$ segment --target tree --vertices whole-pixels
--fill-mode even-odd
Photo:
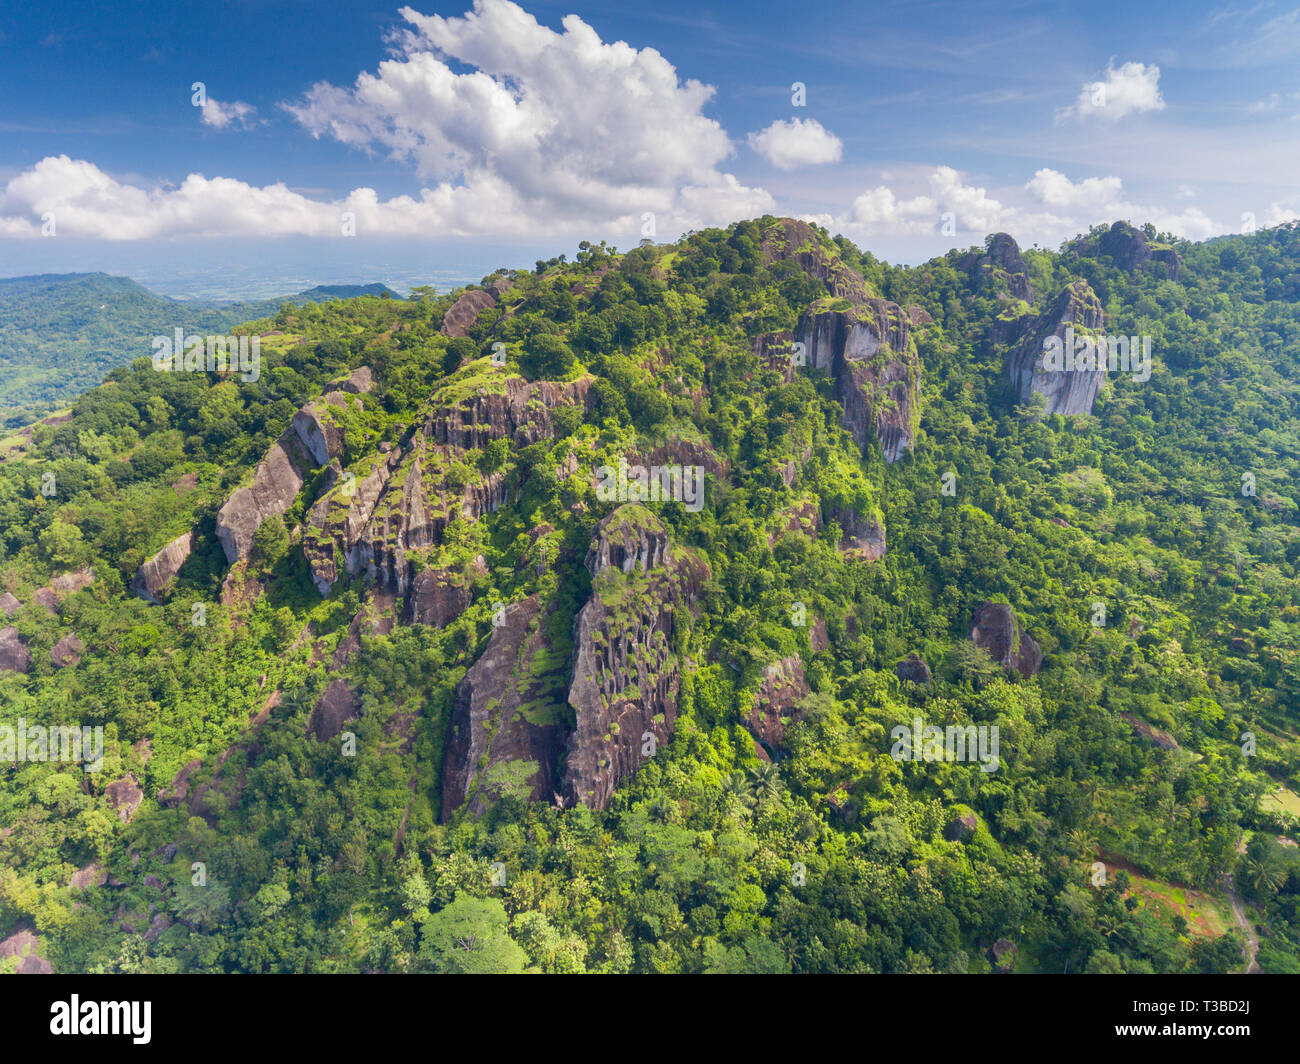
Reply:
[[[572,351],[561,337],[550,333],[541,333],[529,338],[524,344],[524,353],[520,360],[520,368],[525,377],[533,380],[544,379],[557,379],[566,375],[573,366],[575,359]]]
[[[421,925],[422,939],[419,952],[421,958],[433,971],[451,974],[517,974],[523,972],[528,962],[528,954],[508,935],[508,921],[504,906],[497,898],[482,899],[459,895],[451,904],[431,915]]]

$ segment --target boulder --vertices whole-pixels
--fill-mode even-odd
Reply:
[[[1040,671],[1042,661],[1042,651],[1030,636],[1024,632],[1013,610],[1008,604],[985,602],[976,612],[970,638],[975,644],[987,650],[992,658],[1009,671],[1016,671],[1026,678]]]
[[[931,683],[932,678],[931,671],[926,662],[914,652],[896,664],[895,669],[899,680],[923,685]]]
[[[192,532],[187,532],[172,541],[141,565],[131,584],[131,590],[140,597],[155,604],[161,604],[171,583],[192,552]]]
[[[281,435],[256,468],[251,485],[236,490],[217,513],[217,535],[230,564],[247,557],[251,549],[255,532],[269,518],[281,516],[290,508],[302,486],[306,472],[312,467],[312,457],[295,430],[291,428]]]
[[[16,628],[9,627],[0,630],[0,671],[11,671],[25,674],[30,671],[31,655],[26,643],[21,638]]]
[[[130,823],[143,798],[143,791],[133,775],[129,774],[123,778],[109,783],[105,788],[105,797],[123,823]]]
[[[51,648],[50,657],[53,664],[59,668],[73,666],[79,663],[81,655],[85,648],[83,642],[72,632],[63,637]]]
[[[446,336],[454,338],[467,336],[481,312],[496,305],[498,299],[491,292],[480,289],[473,289],[463,293],[449,309],[444,317],[442,331]]]
[[[31,924],[22,923],[7,937],[0,941],[0,959],[19,958],[18,964],[15,970],[17,974],[53,974],[52,965],[37,953],[39,941]]]
[[[11,592],[5,592],[0,598],[0,612],[4,613],[6,617],[11,617],[17,610],[21,608],[21,603]]]

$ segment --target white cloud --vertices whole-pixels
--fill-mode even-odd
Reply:
[[[715,90],[693,79],[680,80],[674,67],[657,50],[604,41],[575,14],[562,19],[563,33],[550,30],[510,0],[478,0],[464,17],[427,16],[405,7],[400,13],[415,28],[395,35],[396,57],[379,64],[377,73],[361,73],[350,89],[318,83],[300,100],[283,106],[311,133],[413,164],[421,176],[438,180],[437,194],[447,226],[460,234],[480,231],[505,208],[516,213],[507,227],[540,233],[600,225],[654,211],[663,225],[688,216],[699,221],[702,204],[717,212],[707,222],[734,221],[733,205],[772,201],[763,190],[745,188],[718,166],[734,149],[721,124],[703,113]],[[508,190],[507,200],[482,217],[478,211],[487,190]]]
[[[1164,109],[1165,104],[1158,87],[1160,72],[1159,67],[1136,62],[1127,62],[1117,69],[1111,62],[1102,79],[1084,84],[1074,105],[1057,112],[1057,120],[1098,118],[1113,123],[1130,114]]]
[[[823,223],[856,239],[890,237],[939,238],[947,245],[961,242],[962,234],[986,235],[997,231],[1008,231],[1023,245],[1055,246],[1099,223],[1125,219],[1139,225],[1149,221],[1161,230],[1191,239],[1200,239],[1228,231],[1196,207],[1178,210],[1132,203],[1125,195],[1121,179],[1114,176],[1086,178],[1075,182],[1056,170],[1042,168],[1022,187],[1009,189],[994,196],[986,188],[968,183],[959,171],[941,165],[925,176],[926,189],[910,196],[883,184],[856,197],[847,213]],[[1267,224],[1276,224],[1286,212],[1276,206]]]
[[[201,108],[201,122],[216,129],[241,128],[248,128],[255,124],[254,119],[257,110],[251,105],[241,101],[222,103],[208,96],[204,101]]]
[[[802,166],[819,165],[841,161],[843,142],[814,119],[796,119],[789,121],[776,120],[763,130],[749,134],[748,141],[751,148],[779,169],[788,171]]]

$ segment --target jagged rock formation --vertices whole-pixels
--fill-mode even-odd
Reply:
[[[1044,397],[1045,415],[1060,414],[1067,416],[1090,413],[1107,372],[1105,356],[1097,359],[1094,368],[1075,368],[1062,361],[1056,369],[1045,361],[1051,347],[1064,358],[1073,360],[1072,345],[1084,339],[1094,340],[1104,334],[1104,312],[1099,300],[1087,282],[1081,279],[1068,285],[1042,314],[1026,316],[1017,323],[1015,337],[1007,358],[1008,371],[1022,404],[1038,393]]]
[[[170,584],[190,555],[192,548],[192,532],[187,532],[166,545],[157,553],[141,565],[131,584],[131,592],[155,604],[160,604]]]
[[[843,310],[824,303],[815,304],[803,317],[796,332],[797,342],[802,343],[809,367],[826,370],[834,381],[833,396],[844,408],[843,424],[864,452],[873,439],[879,442],[887,462],[895,462],[913,446],[919,422],[919,394],[920,364],[910,335],[912,318],[895,303],[873,298]]]
[[[1043,656],[1041,650],[1032,638],[1024,632],[1013,610],[1008,604],[985,602],[976,612],[970,638],[977,645],[987,650],[992,658],[1009,671],[1017,671],[1024,677],[1032,676],[1040,670]]]
[[[991,289],[999,295],[1033,303],[1033,294],[1026,267],[1016,241],[1007,233],[996,233],[988,238],[984,255],[974,252],[962,257],[958,266],[974,279],[980,287]]]
[[[453,706],[443,781],[442,816],[444,822],[469,800],[471,813],[477,815],[506,792],[533,800],[550,801],[557,790],[558,761],[569,731],[562,702],[563,676],[548,659],[541,621],[544,616],[542,598],[535,594],[506,608],[484,651],[459,684]]]
[[[932,679],[931,670],[925,661],[917,654],[913,652],[906,658],[898,662],[895,667],[896,674],[900,680],[924,685],[930,683]]]
[[[26,643],[21,638],[16,628],[9,627],[0,630],[0,671],[12,671],[25,674],[30,671],[31,655]]]
[[[454,488],[446,479],[446,467],[463,452],[482,447],[496,439],[509,439],[520,448],[553,435],[550,412],[559,405],[585,405],[591,384],[589,377],[565,384],[544,381],[532,382],[503,376],[485,376],[481,386],[467,391],[455,380],[434,396],[421,424],[410,431],[404,443],[368,460],[368,466],[350,478],[340,470],[309,512],[303,545],[318,590],[326,596],[340,577],[338,558],[350,576],[364,575],[401,595],[408,594],[414,574],[409,555],[439,543],[448,524],[458,515],[472,522],[507,503],[506,474],[500,470]]]
[[[661,521],[643,507],[625,504],[598,525],[587,560],[593,578],[591,598],[580,612],[575,625],[573,677],[567,698],[576,715],[576,726],[569,740],[563,778],[563,794],[568,802],[604,809],[618,782],[644,764],[644,736],[649,732],[658,744],[667,742],[676,719],[680,667],[671,647],[674,634],[689,612],[709,572],[706,562],[691,551],[659,548],[664,531]],[[621,564],[631,559],[633,568],[625,573]]]
[[[791,655],[764,668],[763,678],[755,697],[755,703],[745,719],[746,726],[768,754],[773,755],[782,747],[786,728],[794,720],[802,719],[797,710],[798,703],[810,693],[801,659]]]
[[[251,549],[255,532],[267,518],[282,516],[292,504],[303,484],[305,475],[312,467],[312,456],[294,429],[290,428],[283,433],[256,468],[252,484],[236,490],[217,513],[217,536],[230,564],[247,557]]]

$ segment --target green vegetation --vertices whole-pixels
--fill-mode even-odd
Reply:
[[[1258,959],[1265,971],[1300,971],[1300,817],[1290,802],[1300,777],[1300,226],[1196,245],[1160,236],[1183,260],[1177,283],[1159,264],[1129,272],[1075,249],[1024,252],[1037,311],[1080,276],[1096,291],[1116,332],[1153,336],[1152,379],[1112,378],[1089,417],[1020,415],[988,329],[1000,317],[1024,314],[960,268],[962,253],[901,269],[817,231],[817,245],[840,280],[858,270],[869,293],[928,312],[934,323],[911,330],[923,371],[918,442],[896,464],[852,442],[825,372],[767,365],[754,355],[754,336],[794,328],[807,308],[839,305],[796,260],[763,254],[770,218],[623,253],[599,244],[517,274],[507,299],[456,341],[439,332],[455,294],[286,305],[245,327],[268,337],[259,382],[154,372],[146,357],[128,361],[0,461],[0,587],[21,602],[9,622],[31,651],[31,672],[0,671],[0,722],[103,724],[104,767],[22,763],[0,772],[0,937],[30,924],[55,971],[989,972],[994,942],[1014,941],[1017,971],[1239,971],[1242,951],[1220,878],[1227,870],[1268,932]],[[525,800],[537,762],[521,758],[492,766],[486,784],[502,797],[480,818],[441,810],[443,763],[456,688],[491,638],[493,605],[544,595],[537,679],[572,659],[574,619],[594,590],[583,560],[607,505],[596,501],[592,469],[673,441],[706,444],[723,464],[698,513],[673,502],[628,510],[643,531],[667,530],[675,554],[708,561],[697,617],[673,635],[683,668],[674,733],[600,812]],[[441,541],[413,552],[414,569],[451,568],[472,604],[445,627],[356,625],[359,648],[340,673],[358,689],[355,757],[306,730],[335,652],[371,598],[364,577],[342,578],[325,599],[311,583],[301,527],[325,480],[313,472],[288,514],[259,528],[252,557],[229,570],[215,535],[215,513],[306,403],[344,372],[370,365],[377,388],[344,412],[342,467],[363,476],[382,445],[400,446],[434,414],[534,378],[590,383],[587,403],[552,411],[553,438],[429,457],[421,475],[447,489]],[[936,723],[1000,727],[1001,768],[893,760],[887,735],[918,715]],[[771,766],[743,721],[768,665],[798,657],[810,686]],[[1037,676],[1010,674],[968,640],[974,611],[987,600],[1008,602],[1045,657]],[[164,606],[150,606],[127,590],[141,562],[191,528],[195,546]],[[889,551],[872,563],[839,551],[841,507],[882,524]],[[464,493],[500,472],[510,503],[473,522],[458,511]],[[48,611],[33,596],[55,576],[90,566],[95,580]],[[540,683],[518,713],[539,724],[562,720],[564,691]],[[649,581],[638,573],[597,577],[595,591],[623,610]],[[129,824],[118,818],[105,787],[130,773],[145,795]],[[934,670],[930,685],[899,682],[894,666],[914,651]],[[73,631],[85,646],[79,664],[55,667],[49,650]],[[1101,852],[1134,869],[1096,887],[1089,877]],[[72,874],[94,863],[110,878],[103,886],[70,887]],[[178,771],[198,759],[185,802],[168,797]]]

